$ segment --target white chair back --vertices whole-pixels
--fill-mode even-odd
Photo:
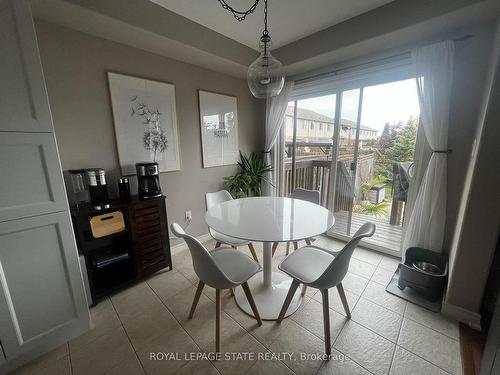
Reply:
[[[345,246],[335,257],[328,267],[324,272],[317,280],[310,284],[310,286],[322,290],[337,286],[344,278],[348,270],[350,260],[354,250],[360,241],[364,238],[370,237],[375,233],[376,227],[374,223],[368,222],[361,226],[351,239]]]
[[[290,198],[303,200],[306,201],[316,204],[320,205],[320,192],[316,190],[309,190],[301,188],[297,188],[293,190],[293,191],[289,196]]]
[[[233,199],[230,193],[226,190],[221,190],[216,192],[210,193],[206,193],[205,197],[207,210],[216,205]]]
[[[200,280],[211,287],[218,289],[226,289],[234,287],[238,284],[229,279],[219,267],[207,249],[194,237],[186,233],[180,225],[176,223],[171,223],[171,230],[174,235],[184,240],[188,246],[192,258],[194,270]]]

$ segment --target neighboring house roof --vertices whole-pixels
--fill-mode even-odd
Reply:
[[[297,118],[299,119],[334,124],[334,119],[311,110],[303,108],[297,108]],[[345,119],[341,119],[341,123],[343,127],[352,128],[356,129],[356,123],[353,121]],[[286,110],[286,116],[293,116],[294,112],[294,106],[288,106]],[[360,129],[377,132],[379,131],[371,127],[361,124]]]

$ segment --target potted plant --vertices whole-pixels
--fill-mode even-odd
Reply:
[[[267,173],[272,171],[271,166],[266,163],[262,158],[260,158],[253,152],[248,156],[244,154],[240,150],[240,160],[238,163],[239,171],[235,175],[224,178],[224,185],[233,196],[235,198],[239,198],[251,196],[261,196],[261,186],[264,181],[271,183],[266,176]]]

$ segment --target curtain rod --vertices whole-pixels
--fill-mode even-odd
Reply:
[[[298,79],[293,82],[298,83],[305,81],[308,81],[312,79],[319,78],[325,76],[333,75],[343,71],[361,67],[375,63],[381,63],[385,61],[390,61],[398,58],[409,57],[412,51],[408,51],[396,54],[390,56],[372,60],[367,62],[356,64],[326,72],[314,74],[303,78]],[[473,38],[474,36],[470,34],[467,34],[453,39],[451,40],[456,43],[464,41]]]

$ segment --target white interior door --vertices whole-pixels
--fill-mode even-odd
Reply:
[[[53,133],[26,133],[2,132],[0,138],[0,174],[4,182],[0,194],[0,221],[11,220],[24,217],[65,210],[67,206],[63,180],[58,155],[56,142]]]
[[[75,241],[68,212],[55,213],[9,221],[0,224],[0,331],[3,349],[8,360],[53,342],[64,342],[68,337],[72,337],[86,329],[88,322],[88,313],[84,294]]]
[[[50,109],[47,96],[31,12],[29,2],[24,0],[15,1],[9,0],[0,0],[0,51],[1,55],[0,64],[0,80],[2,88],[6,90],[0,101],[0,112],[2,116],[0,123],[0,131],[25,132],[53,132]]]
[[[42,69],[39,56],[29,0],[0,0],[0,137],[0,174],[1,178],[0,203],[0,341],[5,361],[0,363],[0,373],[5,373],[85,332],[89,326],[89,316],[75,240],[65,192],[61,169]]]

